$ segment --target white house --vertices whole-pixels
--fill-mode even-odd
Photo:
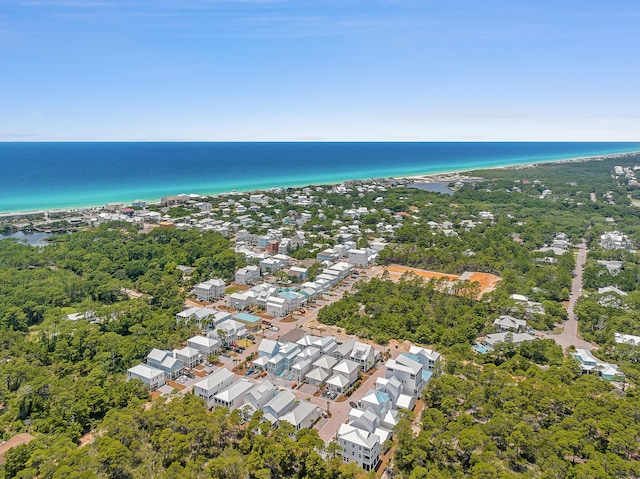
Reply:
[[[235,375],[226,369],[221,368],[216,370],[205,378],[194,384],[194,395],[201,397],[206,401],[208,408],[212,408],[215,404],[215,395],[225,389],[233,383],[235,379]]]
[[[327,380],[330,376],[330,372],[320,367],[316,367],[307,373],[305,381],[310,385],[319,387],[323,385]]]
[[[266,404],[263,408],[264,418],[275,426],[277,425],[280,418],[290,410],[292,409],[297,400],[296,396],[291,391],[285,390],[286,391],[281,391]]]
[[[176,359],[181,360],[184,364],[186,368],[190,369],[200,364],[203,360],[203,356],[201,352],[197,349],[188,346],[181,349],[174,349],[173,354]]]
[[[256,384],[245,394],[244,403],[250,406],[253,411],[261,409],[275,396],[275,386],[270,382],[266,380],[262,380]]]
[[[235,279],[236,283],[244,285],[249,285],[254,284],[260,280],[260,268],[254,265],[250,265],[245,267],[238,270],[235,274]]]
[[[501,315],[500,317],[494,320],[493,325],[497,327],[501,331],[506,331],[521,332],[526,329],[526,320],[519,319],[509,315]]]
[[[346,393],[350,386],[350,381],[347,377],[342,374],[335,374],[326,380],[327,387],[331,390],[340,394]]]
[[[432,371],[440,358],[440,353],[434,351],[430,349],[419,347],[420,346],[411,345],[408,353],[415,355],[423,366],[424,370]]]
[[[348,262],[353,265],[365,268],[370,266],[376,261],[377,253],[367,247],[362,249],[350,249],[348,253]]]
[[[403,384],[403,393],[415,397],[419,397],[425,385],[423,375],[423,367],[421,363],[410,358],[402,354],[395,359],[389,359],[386,364],[385,378],[389,379],[395,377]]]
[[[189,338],[187,343],[188,347],[198,350],[205,358],[213,354],[217,353],[220,349],[221,345],[221,341],[216,338],[212,338],[205,336],[198,336],[200,335]]]
[[[243,378],[235,382],[222,391],[218,393],[214,396],[214,401],[216,405],[226,407],[232,410],[239,408],[245,402],[245,396],[254,386],[254,384],[248,380]]]
[[[232,319],[224,321],[218,325],[215,331],[211,331],[207,336],[214,338],[219,337],[223,344],[230,344],[246,336],[247,332],[245,325]]]
[[[279,318],[281,318],[287,315],[289,311],[287,311],[286,304],[286,299],[275,296],[271,296],[267,301],[266,306],[266,310],[267,314]]]
[[[232,293],[229,297],[229,305],[236,310],[241,311],[246,309],[255,304],[256,300],[256,293],[252,291],[247,291],[243,292],[236,292]]]
[[[164,385],[165,383],[165,376],[163,371],[141,363],[127,370],[127,381],[134,379],[139,379],[152,391]]]
[[[225,284],[223,280],[219,279],[212,279],[207,281],[200,283],[194,287],[194,292],[197,298],[201,301],[212,301],[224,297]]]
[[[313,403],[304,401],[299,403],[290,411],[284,414],[280,419],[281,422],[284,421],[288,422],[295,427],[296,431],[302,428],[311,428],[315,422],[320,416],[320,409]]]
[[[361,365],[357,362],[348,359],[344,359],[334,366],[333,370],[333,374],[339,374],[345,376],[348,380],[348,387],[354,384],[358,379],[361,369]]]
[[[376,469],[380,461],[381,444],[379,436],[375,434],[353,426],[349,424],[341,424],[337,434],[338,442],[342,449],[341,453],[343,462],[355,462],[366,471],[370,471]]]
[[[526,333],[520,333],[503,332],[499,333],[487,334],[485,338],[481,341],[484,345],[490,348],[494,348],[498,344],[502,342],[508,341],[516,345],[526,341],[532,341],[537,339],[536,337],[530,334]]]
[[[350,357],[351,361],[358,363],[365,372],[372,368],[375,364],[377,360],[379,353],[371,345],[364,343],[356,342],[352,350]]]

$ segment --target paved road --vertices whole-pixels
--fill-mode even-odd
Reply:
[[[582,292],[582,281],[585,261],[586,263],[587,249],[586,243],[583,239],[581,243],[578,247],[578,252],[576,260],[576,267],[574,273],[574,277],[569,298],[568,319],[564,324],[564,331],[559,335],[551,336],[557,343],[565,349],[572,345],[578,348],[589,349],[595,348],[592,344],[578,337],[578,322],[574,310],[576,303]]]

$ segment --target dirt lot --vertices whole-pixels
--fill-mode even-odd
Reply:
[[[387,271],[391,280],[398,281],[404,273],[411,272],[417,276],[429,279],[438,278],[444,278],[450,281],[455,281],[461,278],[459,275],[448,274],[444,273],[424,270],[394,264],[382,268],[383,271]],[[468,279],[473,282],[477,282],[481,285],[480,297],[489,292],[492,291],[501,279],[501,278],[492,274],[485,273],[473,272]]]

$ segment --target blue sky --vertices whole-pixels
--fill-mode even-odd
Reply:
[[[568,140],[635,141],[640,139],[640,0],[251,0],[0,0],[0,141],[141,140],[266,141],[403,141]]]

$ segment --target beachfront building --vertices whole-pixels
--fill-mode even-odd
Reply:
[[[165,384],[165,376],[163,371],[142,363],[127,370],[127,381],[134,379],[138,379],[142,381],[150,391],[153,391]]]
[[[200,283],[194,287],[194,292],[198,300],[210,302],[223,297],[224,296],[225,284],[223,280],[219,279],[212,279],[207,281]]]

